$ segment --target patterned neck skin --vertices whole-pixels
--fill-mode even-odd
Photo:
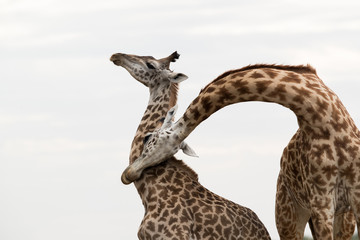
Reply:
[[[337,96],[318,77],[315,70],[310,66],[255,65],[224,73],[205,87],[189,106],[184,114],[173,126],[155,131],[148,140],[140,157],[124,171],[122,178],[124,182],[129,183],[139,178],[143,169],[155,165],[177,152],[181,147],[183,140],[203,121],[216,111],[228,105],[240,102],[253,101],[274,102],[282,105],[293,111],[298,119],[299,129],[284,150],[281,161],[281,168],[278,179],[276,199],[276,222],[281,239],[302,239],[305,225],[309,221],[314,237],[318,239],[331,239],[340,237],[344,239],[352,235],[355,226],[354,215],[358,220],[356,225],[360,226],[360,133],[349,114]],[[175,112],[170,110],[170,115]]]
[[[260,239],[269,240],[270,236],[264,225],[252,210],[225,199],[204,188],[198,181],[198,176],[194,171],[181,161],[171,157],[156,167],[149,168],[144,171],[141,178],[134,182],[145,208],[145,215],[140,226],[138,234],[139,239],[244,239],[255,240]],[[171,121],[172,115],[165,112],[176,103],[177,86],[158,80],[156,84],[150,86],[150,100],[134,139],[130,156],[130,163],[138,156],[143,146],[143,142],[147,139],[145,133],[152,131],[161,124],[164,117],[166,123],[163,128],[168,126]],[[116,65],[123,58],[124,54],[112,55],[112,59]],[[136,56],[137,62],[143,59]],[[175,79],[177,80],[186,75],[181,75]],[[134,71],[130,68],[129,72]]]

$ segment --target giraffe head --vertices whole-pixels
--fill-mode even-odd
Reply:
[[[175,62],[180,56],[176,51],[166,58],[156,59],[151,56],[139,56],[120,53],[113,54],[110,59],[115,65],[121,66],[124,68],[138,81],[150,88],[156,87],[156,84],[160,84],[159,81],[166,80],[174,83],[178,83],[188,78],[185,74],[172,72],[169,68],[171,62]]]
[[[139,158],[134,161],[131,165],[126,168],[121,177],[122,182],[125,184],[129,184],[134,181],[140,178],[142,172],[145,168],[156,165],[164,161],[175,154],[181,149],[184,153],[190,156],[198,157],[194,151],[184,142],[179,143],[179,139],[172,128],[172,120],[175,114],[177,109],[177,105],[169,110],[164,121],[163,125],[158,129],[153,132],[147,134],[144,139],[144,147],[142,153]]]

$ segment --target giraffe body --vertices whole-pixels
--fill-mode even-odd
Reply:
[[[163,159],[173,155],[183,140],[203,121],[216,111],[228,105],[240,102],[255,101],[272,102],[280,104],[292,110],[297,117],[299,128],[283,152],[277,186],[276,203],[276,222],[281,239],[302,239],[303,234],[306,223],[310,220],[312,226],[314,238],[319,239],[349,239],[354,231],[354,212],[359,226],[360,219],[360,133],[347,111],[339,99],[321,80],[311,66],[254,65],[224,73],[205,87],[189,106],[181,118],[170,128],[156,131],[149,140],[149,146],[145,146],[143,153],[136,161],[138,165],[131,165],[123,172],[123,180],[130,182],[137,178],[144,168],[157,164]],[[151,147],[151,151],[146,150]]]
[[[221,239],[225,240],[232,239],[270,239],[268,232],[257,216],[252,210],[225,199],[213,193],[204,187],[198,182],[196,174],[187,166],[183,162],[172,157],[159,165],[145,170],[141,178],[135,182],[136,186],[145,206],[145,215],[141,224],[138,234],[139,239]]]
[[[253,211],[223,198],[206,189],[200,184],[196,173],[180,160],[170,157],[164,162],[157,166],[146,169],[140,178],[134,182],[145,208],[145,215],[139,229],[138,235],[139,239],[221,239],[225,240],[232,239],[271,239],[265,227]],[[174,61],[179,55],[175,52],[167,58],[157,60],[152,57],[144,57],[122,54],[116,54],[111,57],[111,61],[127,69],[134,78],[150,88],[150,100],[133,141],[130,156],[130,163],[135,164],[134,160],[139,156],[146,140],[146,133],[154,131],[160,124],[171,106],[175,105],[179,80],[184,80],[187,76],[173,73],[168,69],[170,61]],[[181,148],[186,152],[190,151],[187,145],[182,144]]]

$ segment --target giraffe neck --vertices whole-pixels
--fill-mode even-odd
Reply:
[[[178,83],[169,83],[159,87],[154,86],[150,88],[150,96],[148,104],[137,130],[131,146],[130,157],[129,155],[130,164],[134,162],[140,155],[142,151],[143,147],[143,141],[146,134],[153,131],[162,124],[162,121],[166,115],[167,111],[176,104],[177,99]]]
[[[169,109],[175,105],[177,101],[178,83],[171,83],[158,89],[150,88],[150,97],[149,102],[138,128],[132,143],[130,158],[130,164],[134,162],[141,154],[143,147],[143,140],[146,134],[153,131],[160,126]],[[174,156],[166,161],[155,167],[151,167],[144,170],[141,178],[134,182],[134,184],[142,200],[143,204],[146,210],[151,205],[157,202],[157,198],[154,198],[154,194],[168,188],[172,186],[176,180],[174,172],[177,171],[182,171],[182,176],[186,176],[193,180],[197,181],[198,177],[196,173],[189,167],[181,161],[177,160]],[[164,176],[166,180],[162,180]]]
[[[298,122],[301,129],[307,129],[314,133],[321,134],[328,130],[321,129],[324,123],[328,123],[333,116],[334,110],[338,111],[338,116],[347,116],[342,120],[349,122],[342,126],[338,127],[348,128],[344,125],[353,125],[352,121],[349,115],[338,98],[318,77],[315,70],[310,66],[289,66],[267,65],[255,65],[236,70],[227,72],[220,76],[205,87],[189,106],[181,118],[173,125],[172,129],[177,132],[180,141],[184,140],[198,125],[216,111],[228,105],[240,102],[255,101],[271,102],[280,104],[294,112],[298,119]],[[332,111],[328,110],[332,107]]]

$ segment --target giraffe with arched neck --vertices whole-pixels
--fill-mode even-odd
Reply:
[[[263,224],[252,210],[225,199],[211,192],[200,184],[196,173],[183,162],[170,156],[163,164],[145,170],[140,178],[134,182],[145,208],[145,215],[140,226],[138,234],[139,239],[221,239],[225,240],[232,239],[270,239],[268,232]],[[178,83],[187,78],[184,74],[174,73],[169,70],[169,64],[180,56],[175,52],[166,58],[158,60],[152,57],[144,57],[122,54],[115,54],[109,59],[116,64],[123,67],[136,79],[148,87],[150,91],[150,99],[133,141],[130,156],[130,164],[140,155],[143,145],[147,138],[146,133],[153,131],[160,125],[162,121],[169,122],[172,116],[166,114],[171,107],[175,105],[177,97]],[[194,155],[194,152],[186,144],[182,143],[180,148],[187,154]],[[165,123],[164,127],[169,126]]]
[[[228,105],[240,102],[255,101],[272,102],[280,104],[294,112],[297,117],[299,128],[283,152],[277,186],[276,201],[276,223],[281,239],[302,239],[306,223],[310,220],[314,238],[319,239],[349,239],[354,231],[354,212],[359,229],[360,215],[360,133],[349,114],[335,93],[326,86],[317,75],[315,69],[310,66],[253,65],[236,70],[226,72],[207,85],[193,101],[179,120],[171,127],[155,131],[151,136],[140,157],[124,171],[122,178],[123,182],[128,183],[138,178],[145,167],[155,165],[167,158],[174,155],[185,138],[202,122],[215,112]]]

